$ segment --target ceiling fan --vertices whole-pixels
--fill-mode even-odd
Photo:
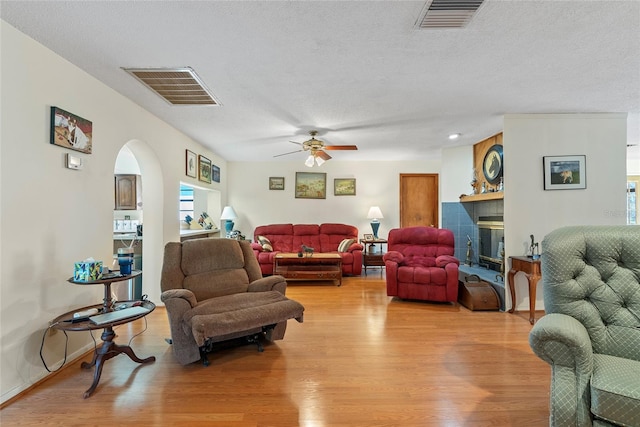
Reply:
[[[301,143],[300,142],[290,141],[290,142],[301,146],[300,150],[289,152],[273,156],[278,157],[299,152],[307,151],[309,152],[309,156],[305,162],[305,166],[312,167],[315,162],[319,166],[323,164],[326,161],[332,158],[325,150],[357,150],[357,146],[353,145],[336,145],[328,146],[322,141],[315,138],[318,133],[315,129],[308,132],[312,138]]]

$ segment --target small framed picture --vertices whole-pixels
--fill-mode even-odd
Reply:
[[[364,234],[363,236],[365,241],[373,241],[374,239],[374,235],[372,234]]]
[[[92,154],[92,122],[88,120],[57,107],[53,106],[51,109],[50,143],[56,145],[78,151],[88,154]]]
[[[220,181],[220,169],[218,166],[214,165],[212,167],[212,177],[213,181],[219,183]]]
[[[344,178],[342,179],[334,179],[334,196],[356,196],[356,180],[353,178]]]
[[[574,155],[572,156],[543,156],[544,190],[561,190],[586,189],[586,155]]]
[[[284,190],[284,186],[285,178],[283,177],[269,177],[269,190]]]
[[[200,154],[199,159],[199,180],[207,183],[211,183],[211,167],[212,165],[210,160]]]
[[[196,154],[188,149],[186,151],[186,162],[185,166],[186,170],[186,175],[190,177],[197,178],[198,163]]]

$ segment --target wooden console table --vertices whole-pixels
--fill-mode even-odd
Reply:
[[[529,290],[529,299],[530,311],[529,322],[533,325],[535,321],[536,287],[541,275],[540,259],[534,259],[530,257],[522,256],[511,256],[509,258],[511,262],[511,268],[508,274],[509,287],[512,305],[512,306],[508,313],[514,313],[515,307],[515,284],[514,280],[515,276],[518,272],[523,272],[527,278]]]

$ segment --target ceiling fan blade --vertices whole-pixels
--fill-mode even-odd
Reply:
[[[316,152],[316,156],[321,158],[326,161],[327,160],[331,159],[332,157],[328,154],[322,150],[317,150]]]
[[[358,149],[357,146],[353,145],[334,145],[330,146],[324,146],[323,149],[328,150],[356,150]]]
[[[304,144],[299,142],[293,141],[288,141],[295,144],[303,146],[302,145]]]
[[[275,155],[272,157],[278,157],[286,155],[292,154],[303,151],[304,150],[298,150],[294,151],[281,154]]]

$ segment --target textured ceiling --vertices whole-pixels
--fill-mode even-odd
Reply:
[[[160,2],[138,1],[1,1],[0,17],[229,161],[283,161],[306,157],[301,153],[276,158],[272,156],[296,149],[289,141],[305,141],[310,129],[319,129],[319,138],[330,144],[356,144],[359,151],[335,152],[335,160],[413,160],[439,157],[442,145],[469,145],[501,131],[504,113],[630,112],[628,143],[640,144],[640,1],[485,1],[466,29],[422,30],[414,28],[425,1],[164,1]],[[193,67],[223,106],[191,107],[169,105],[120,68],[125,67]],[[463,134],[458,142],[450,143],[446,135],[456,132]],[[640,147],[631,150],[640,160]]]

